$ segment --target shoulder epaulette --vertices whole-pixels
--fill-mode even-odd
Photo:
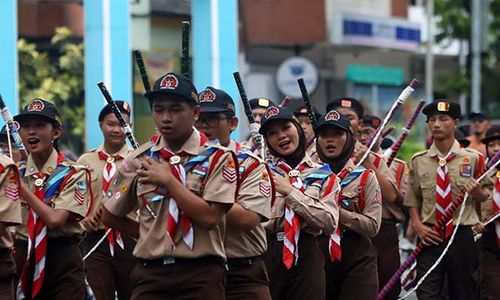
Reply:
[[[237,155],[238,159],[241,159],[242,161],[250,157],[260,162],[261,163],[265,164],[266,162],[258,156],[253,153],[249,151],[240,151]]]
[[[427,150],[424,150],[417,152],[414,154],[413,155],[411,158],[411,160],[415,159],[416,157],[421,156],[427,153],[429,151]]]
[[[140,146],[140,147],[136,149],[127,156],[127,158],[131,159],[135,159],[136,158],[142,154],[146,152],[150,152],[151,148],[155,145],[150,141],[149,141],[141,145]]]

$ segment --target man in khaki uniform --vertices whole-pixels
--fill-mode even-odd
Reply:
[[[133,152],[124,162],[111,186],[111,192],[104,205],[103,223],[139,238],[133,254],[140,260],[131,275],[133,286],[132,299],[224,299],[224,265],[226,257],[223,244],[226,224],[224,215],[233,205],[238,177],[237,163],[234,153],[215,145],[207,144],[208,138],[192,127],[199,116],[198,95],[196,89],[190,80],[174,73],[169,73],[156,80],[152,91],[146,94],[152,108],[154,122],[160,134]],[[139,223],[130,220],[125,216],[135,209],[139,209]]]
[[[106,193],[110,193],[109,189],[112,179],[123,162],[123,160],[133,149],[126,144],[124,131],[108,103],[101,111],[98,117],[99,124],[104,137],[104,143],[97,148],[81,156],[76,163],[86,166],[91,173],[94,196],[93,211],[81,222],[87,233],[81,244],[82,252],[86,255],[105,234],[108,228],[101,223],[101,210]],[[98,248],[85,260],[88,281],[97,300],[115,300],[115,290],[119,299],[129,299],[131,293],[130,274],[136,263],[132,253],[136,242],[129,236],[113,230],[108,233],[106,241],[100,244]],[[115,101],[125,121],[130,123],[130,107],[126,101]],[[130,217],[135,220],[135,211]]]
[[[269,281],[264,263],[261,257],[267,249],[266,234],[261,222],[269,220],[271,205],[273,198],[272,178],[264,161],[241,148],[240,144],[230,138],[230,133],[238,126],[238,120],[235,114],[234,103],[231,97],[223,91],[212,87],[208,87],[198,95],[201,111],[200,117],[195,124],[197,129],[204,133],[210,140],[218,141],[221,145],[235,151],[238,158],[240,175],[239,188],[236,195],[236,202],[226,215],[227,226],[226,235],[224,243],[228,265],[226,289],[226,299],[271,299],[269,288]]]
[[[22,223],[21,212],[21,206],[19,198],[19,176],[17,168],[11,159],[4,155],[0,155],[0,299],[15,300],[15,292],[16,264],[12,253],[13,241],[8,227],[18,225]]]
[[[445,275],[447,278],[449,299],[478,299],[478,283],[473,274],[477,270],[479,253],[474,241],[471,227],[480,221],[475,208],[477,201],[484,201],[487,197],[478,184],[474,179],[484,166],[484,158],[478,152],[461,147],[454,137],[454,133],[460,117],[460,105],[444,100],[437,100],[424,107],[423,112],[427,117],[427,122],[434,141],[430,148],[414,155],[411,162],[410,183],[404,203],[409,209],[411,219],[420,239],[426,246],[417,259],[417,278],[421,278],[435,262],[444,249],[455,225],[459,227],[453,243],[440,265],[430,274],[417,291],[418,299],[435,299],[443,293]],[[431,228],[443,214],[446,209],[464,189],[470,192],[462,219],[457,221],[459,209],[455,213],[452,219],[436,232]]]
[[[402,205],[408,182],[409,169],[404,161],[394,159],[390,167],[391,174],[395,180],[395,184],[399,194],[396,202],[383,201],[382,210],[382,220],[380,229],[378,234],[371,239],[377,251],[377,260],[379,283],[379,288],[383,288],[400,266],[399,244],[397,228],[396,227],[397,223],[403,222],[405,217],[402,209]],[[362,128],[358,137],[360,143],[368,147],[375,134],[382,122],[380,118],[370,115],[364,115],[362,121]],[[400,284],[396,284],[394,288],[387,294],[386,299],[398,299],[401,289]],[[380,138],[371,150],[380,155],[383,155],[380,146]]]

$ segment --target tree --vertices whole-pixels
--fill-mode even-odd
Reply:
[[[483,110],[488,111],[492,114],[498,114],[492,117],[500,117],[500,91],[497,87],[500,77],[500,0],[489,0],[488,10],[491,18],[488,30],[482,37],[488,39],[488,49],[483,49],[482,60],[482,96]],[[471,20],[471,1],[482,1],[480,0],[435,0],[435,14],[439,17],[437,24],[439,32],[435,37],[437,42],[442,44],[453,39],[470,42]],[[465,74],[461,74],[458,68],[454,73],[438,78],[439,85],[443,92],[450,96],[456,96],[463,92],[468,95],[470,92],[470,71]],[[482,21],[486,21],[487,17],[483,16]]]
[[[54,103],[58,109],[63,122],[64,133],[61,143],[61,147],[70,149],[78,153],[83,152],[84,119],[83,76],[83,44],[72,42],[72,32],[66,27],[57,27],[50,43],[59,50],[56,56],[49,56],[49,52],[40,52],[35,44],[30,43],[23,39],[18,40],[19,70],[19,81],[21,105],[25,105],[34,98],[42,98]]]

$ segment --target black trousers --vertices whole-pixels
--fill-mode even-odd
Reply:
[[[417,296],[419,300],[433,299],[447,299],[441,295],[448,293],[449,299],[458,300],[470,300],[479,299],[478,277],[479,255],[479,250],[474,241],[472,231],[470,226],[460,226],[458,230],[453,243],[441,262],[435,270],[429,274],[417,291]],[[447,244],[448,239],[437,246],[425,246],[417,260],[417,281],[431,268],[443,251]],[[447,291],[445,291],[445,279],[447,279]]]

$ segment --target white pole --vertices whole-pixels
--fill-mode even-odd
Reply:
[[[427,101],[433,101],[433,72],[434,62],[433,51],[432,53],[434,35],[433,32],[433,23],[432,21],[434,13],[434,0],[427,0],[426,14],[427,22],[427,39],[425,71],[425,95]]]
[[[471,22],[471,35],[472,65],[471,76],[472,74],[471,83],[471,111],[478,112],[480,111],[481,93],[481,61],[480,54],[481,32],[481,20],[480,16],[481,10],[481,1],[477,0],[478,1],[472,1]]]

